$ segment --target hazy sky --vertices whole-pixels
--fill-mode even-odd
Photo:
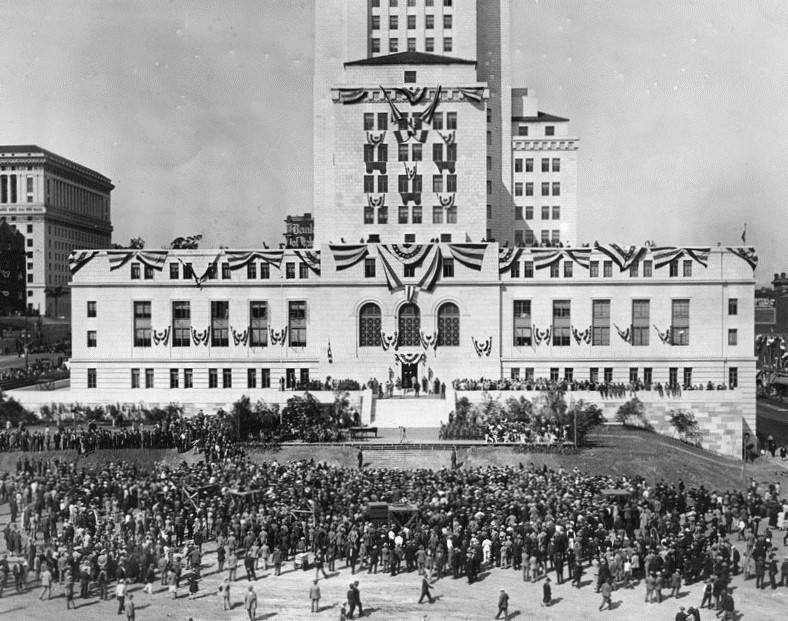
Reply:
[[[162,246],[178,235],[203,233],[206,245],[253,246],[282,242],[283,217],[311,210],[311,143],[312,2],[304,0],[185,0],[85,1],[3,0],[0,4],[0,144],[38,144],[107,175],[116,185],[112,202],[116,241],[142,235],[150,246]],[[580,238],[625,243],[736,244],[747,221],[747,242],[756,246],[761,257],[758,282],[767,282],[775,271],[788,270],[783,231],[788,215],[788,4],[782,0],[743,0],[739,2],[656,0],[512,0],[512,45],[514,85],[537,90],[542,110],[571,118],[573,133],[581,138],[579,174]]]

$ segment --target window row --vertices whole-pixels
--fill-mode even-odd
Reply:
[[[553,346],[564,347],[570,346],[572,340],[583,340],[593,346],[610,346],[611,335],[610,300],[592,300],[592,322],[588,333],[579,333],[573,329],[571,321],[571,300],[554,300],[553,305],[551,330],[548,337],[545,330],[532,326],[531,300],[513,300],[513,346],[518,347],[530,346],[534,344],[534,339],[550,338]],[[618,328],[620,336],[634,346],[646,346],[650,344],[651,317],[650,310],[651,304],[650,300],[632,300],[630,324],[623,329]],[[664,337],[667,344],[679,346],[688,346],[690,337],[690,301],[686,299],[673,299],[671,303],[671,322]],[[730,345],[737,345],[737,330],[731,329],[728,337]]]
[[[442,40],[438,39],[439,48],[442,47],[442,51],[448,53],[453,52],[453,39],[445,36]],[[424,51],[429,53],[436,52],[436,42],[434,37],[425,37],[424,42]],[[388,39],[388,53],[393,54],[399,52],[399,38],[392,37]],[[381,53],[381,39],[373,36],[370,41],[370,47],[373,54]],[[417,51],[417,39],[414,37],[408,37],[406,42],[407,46],[407,51],[412,52]]]
[[[541,182],[541,196],[561,196],[561,186],[560,182]],[[534,196],[534,188],[535,184],[532,182],[515,182],[515,197],[530,196]]]
[[[515,158],[514,165],[514,172],[519,173],[525,172],[528,173],[534,172],[534,158]],[[560,158],[541,158],[541,172],[546,173],[552,172],[556,173],[561,171]]]
[[[649,386],[661,380],[654,377],[654,371],[652,367],[644,367],[640,376],[641,369],[637,367],[629,367],[628,372],[628,382],[632,384],[642,384]],[[623,378],[614,376],[614,367],[603,367],[601,377],[599,367],[590,367],[587,381],[593,384],[599,384],[601,379],[603,383],[623,382]],[[575,375],[573,367],[567,367],[563,369],[563,376],[559,367],[551,367],[550,372],[550,380],[554,382],[564,381],[569,383],[583,380]],[[532,383],[535,379],[533,367],[518,368],[514,367],[510,369],[510,379],[515,380],[520,380]],[[663,381],[671,385],[679,385],[679,367],[670,367],[666,377]],[[682,367],[682,386],[693,386],[693,367]],[[738,388],[738,367],[728,367],[728,384],[731,389]]]
[[[416,304],[408,303],[400,308],[397,317],[398,346],[422,346],[420,309]],[[366,303],[359,311],[359,333],[358,338],[360,347],[381,347],[382,315],[380,307],[374,303]],[[444,303],[438,308],[437,317],[437,346],[460,346],[460,315],[458,307],[453,303]]]
[[[268,302],[262,301],[250,301],[246,327],[249,347],[266,347],[268,343],[270,317]],[[172,347],[190,347],[194,338],[191,316],[191,303],[187,301],[176,301],[171,303],[171,313]],[[230,328],[229,324],[230,308],[228,301],[211,301],[210,338],[210,345],[214,347],[230,347]],[[307,343],[307,305],[305,301],[289,301],[288,306],[287,336],[289,345],[293,347],[305,347]],[[153,342],[151,303],[147,301],[134,302],[134,347],[151,347]]]
[[[424,224],[423,209],[421,206],[400,206],[397,211],[397,222],[400,224]],[[370,206],[364,206],[363,219],[364,224],[389,224],[389,208],[385,206],[374,208]],[[448,207],[434,206],[432,209],[432,224],[457,224],[457,206]]]
[[[373,8],[380,8],[381,6],[385,7],[396,8],[400,5],[399,0],[370,0],[370,6]],[[453,0],[438,0],[438,5],[442,4],[443,7],[453,7]],[[406,0],[406,7],[416,7],[417,3],[417,0]],[[435,6],[436,2],[435,0],[424,0],[425,6],[427,7],[431,7]]]
[[[192,280],[196,277],[191,263],[171,262],[168,269],[170,280]],[[284,266],[285,279],[309,279],[309,268],[304,262],[286,262]],[[270,264],[249,262],[246,267],[247,279],[270,279]],[[219,268],[215,263],[207,268],[207,280],[217,280],[220,274],[222,280],[231,280],[233,272],[230,268],[229,263],[222,263]],[[147,265],[143,266],[139,263],[131,263],[131,280],[137,280],[141,279],[154,280],[155,270]]]
[[[529,127],[526,125],[519,125],[517,135],[523,137],[529,136]],[[544,128],[544,136],[555,136],[555,126],[547,125]]]
[[[423,26],[427,30],[431,30],[435,28],[435,14],[428,14],[424,16]],[[389,30],[399,30],[400,22],[398,15],[388,15],[388,22]],[[406,15],[406,25],[408,30],[413,30],[417,29],[417,15]],[[381,15],[371,15],[370,27],[373,31],[381,29]],[[453,21],[453,16],[450,14],[444,14],[442,18],[443,29],[452,29]]]
[[[541,206],[541,220],[559,220],[561,217],[561,208],[558,204],[551,206]],[[525,209],[521,206],[515,206],[515,221],[534,220],[534,206],[526,206]]]
[[[533,246],[537,243],[535,233],[532,229],[520,230],[515,230],[515,246]],[[560,230],[555,229],[551,230],[541,230],[539,241],[544,245],[557,245],[561,242]],[[511,274],[512,277],[519,277],[520,273],[519,264],[514,264]],[[533,271],[531,268],[531,276],[525,277],[533,277]]]

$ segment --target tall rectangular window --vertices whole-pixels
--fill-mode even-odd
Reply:
[[[644,382],[647,387],[650,387],[653,382],[653,368],[649,367],[645,367],[643,371],[644,372],[643,379]]]
[[[692,275],[692,261],[690,260],[687,260],[683,261],[683,276],[686,277],[691,277]]]
[[[91,330],[87,332],[87,348],[95,348],[97,345],[97,338],[95,330]]]
[[[366,258],[364,264],[365,278],[376,278],[376,258]]]
[[[151,347],[151,334],[152,330],[151,323],[151,302],[134,302],[134,343],[135,347]]]
[[[675,260],[669,263],[669,277],[678,277],[678,262],[679,261]]]
[[[738,315],[738,298],[730,298],[728,301],[728,315]]]
[[[638,261],[634,261],[631,265],[629,271],[630,277],[633,278],[638,277],[639,273],[639,263]]]
[[[449,278],[454,277],[454,260],[451,258],[444,258],[442,264],[442,276],[445,278]]]
[[[560,172],[560,158],[553,158],[552,161],[552,172]]]
[[[145,264],[144,269],[144,279],[149,280],[153,279],[154,277],[154,272],[153,268]]]
[[[594,278],[599,277],[599,261],[590,261],[589,266],[589,277]]]
[[[261,263],[260,266],[260,279],[270,279],[270,265],[267,263]]]
[[[91,389],[95,389],[97,386],[97,370],[94,368],[87,368],[87,388]]]
[[[154,380],[154,368],[145,368],[145,389],[151,389],[155,387]]]
[[[218,370],[215,368],[208,368],[208,388],[213,389],[218,388]]]
[[[224,368],[222,371],[223,388],[232,388],[232,369]]]
[[[683,372],[683,386],[688,387],[692,385],[692,367],[684,367]]]
[[[257,278],[257,266],[255,262],[252,261],[247,264],[247,279],[253,280]]]
[[[309,270],[308,266],[304,263],[300,263],[299,266],[299,279],[308,279],[309,275]]]
[[[187,367],[184,371],[184,388],[189,389],[193,388],[193,369]]]
[[[446,112],[446,130],[457,130],[457,112]]]
[[[607,278],[612,277],[612,261],[604,261],[603,266],[603,277]]]
[[[555,300],[553,303],[553,345],[562,347],[570,345],[571,329],[571,302],[568,300]]]
[[[190,347],[191,331],[190,302],[185,301],[172,302],[173,339],[172,343],[174,347]]]
[[[291,262],[287,262],[285,268],[286,266],[286,270],[285,275],[286,279],[295,279],[296,274],[295,267],[295,263]]]
[[[171,280],[175,280],[179,279],[180,264],[174,262],[169,264],[169,277]]]
[[[650,260],[643,260],[643,277],[653,277],[653,262]]]
[[[305,347],[307,343],[307,330],[306,301],[291,301],[289,304],[289,342],[291,347]]]
[[[532,342],[531,311],[531,300],[516,300],[513,302],[514,320],[513,330],[514,332],[514,346],[520,347],[525,346],[530,346]]]
[[[229,301],[211,301],[211,345],[214,347],[229,347]]]
[[[533,261],[525,261],[523,264],[523,274],[524,278],[534,278],[534,265]]]
[[[271,376],[270,369],[264,367],[261,371],[261,375],[260,388],[270,388],[271,384]]]
[[[649,346],[650,311],[650,300],[633,300],[632,307],[632,346]]]
[[[555,196],[560,196],[560,182],[552,182],[552,195]]]
[[[589,370],[589,381],[594,384],[598,383],[599,379],[599,368],[597,367],[591,367]]]
[[[592,345],[597,346],[610,346],[610,300],[592,300]]]
[[[140,264],[138,263],[131,263],[130,274],[132,280],[136,280],[140,279]]]
[[[90,318],[95,318],[97,315],[97,310],[96,301],[88,301],[87,304],[87,317]]]
[[[179,388],[179,370],[176,368],[169,370],[170,386],[171,389],[175,389]]]
[[[567,278],[572,278],[573,274],[573,262],[571,261],[565,261],[563,265],[564,269],[564,277]]]
[[[136,389],[140,388],[140,368],[131,368],[131,388]]]
[[[541,161],[541,172],[545,173],[550,172],[550,162],[549,158],[542,158]]]
[[[678,383],[678,368],[674,367],[670,367],[669,370],[669,384],[672,385],[677,385]]]
[[[734,389],[738,387],[738,367],[729,367],[729,388]]]
[[[523,183],[521,182],[515,182],[515,196],[523,196]]]
[[[249,342],[251,347],[266,347],[268,339],[268,306],[267,302],[259,301],[254,301],[250,303],[250,315]]]
[[[247,388],[257,388],[256,375],[256,369],[250,367],[247,371]]]
[[[737,329],[728,329],[728,346],[736,346],[738,339],[738,334]]]
[[[515,161],[515,173],[519,173],[523,172],[523,159],[521,158],[516,158]]]
[[[689,336],[690,326],[689,321],[690,317],[689,300],[685,299],[672,300],[671,342],[672,345],[679,345],[684,346],[689,345]]]
[[[604,382],[607,383],[612,383],[613,379],[613,368],[609,367],[605,367],[604,370]]]

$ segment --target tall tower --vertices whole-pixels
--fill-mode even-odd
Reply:
[[[314,192],[315,244],[346,241],[424,242],[434,239],[457,241],[512,238],[514,212],[511,190],[511,85],[509,58],[509,0],[322,0],[316,4],[314,100]]]

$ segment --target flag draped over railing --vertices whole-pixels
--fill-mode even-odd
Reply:
[[[150,251],[140,250],[108,250],[107,254],[110,266],[110,272],[118,269],[132,260],[136,260],[145,265],[158,271],[162,271],[168,255],[168,250],[163,250],[159,251],[155,250]]]
[[[329,245],[329,249],[331,253],[336,266],[337,271],[342,271],[350,268],[362,261],[369,255],[369,246],[366,244],[360,244],[358,245]]]
[[[520,259],[524,249],[519,247],[513,247],[509,248],[499,248],[498,261],[499,273],[505,273],[511,270],[513,265]]]
[[[253,251],[226,251],[225,254],[227,256],[230,269],[234,271],[240,269],[253,261],[260,261],[272,265],[279,270],[284,254],[284,250],[255,250]]]
[[[321,272],[320,251],[296,250],[295,253],[298,258],[314,273],[319,276]]]
[[[476,271],[481,271],[487,246],[487,243],[457,243],[455,244],[449,244],[448,248],[453,258],[463,265]]]
[[[654,263],[655,270],[686,256],[695,261],[704,267],[707,267],[710,251],[709,247],[666,247],[652,247],[650,250]]]
[[[594,248],[608,257],[619,267],[620,271],[628,269],[645,255],[648,249],[644,246],[631,245],[629,246],[622,246],[613,243],[609,244],[600,244],[595,241]]]
[[[534,267],[538,270],[547,268],[556,262],[562,259],[567,259],[571,260],[584,268],[588,269],[590,260],[591,248],[577,248],[573,249],[565,248],[532,248],[530,251],[534,261]]]
[[[83,250],[81,251],[72,251],[69,256],[69,268],[72,275],[78,272],[83,267],[99,254],[99,250]]]
[[[755,270],[758,263],[758,257],[754,247],[728,247],[727,250],[736,256],[748,263],[753,270]]]

